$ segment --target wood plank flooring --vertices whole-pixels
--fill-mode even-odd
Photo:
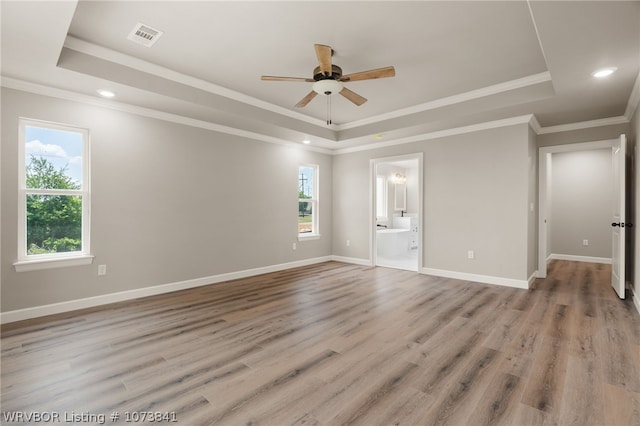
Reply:
[[[630,299],[619,301],[609,285],[610,266],[553,260],[547,279],[537,281],[529,291],[422,275],[412,272],[331,262],[81,311],[4,325],[1,337],[1,391],[2,423],[9,424],[10,413],[55,412],[63,419],[74,413],[98,424],[103,413],[106,423],[126,423],[125,413],[168,412],[181,424],[250,425],[440,425],[640,425],[640,319]],[[110,417],[115,411],[121,415],[117,422]]]

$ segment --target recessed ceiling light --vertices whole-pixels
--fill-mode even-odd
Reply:
[[[303,139],[303,144],[310,144],[311,142],[310,140],[306,139],[304,141]]]
[[[617,69],[616,67],[608,67],[610,68],[605,68],[599,69],[593,72],[591,75],[596,78],[604,78],[609,76],[614,73]]]
[[[107,98],[111,98],[115,96],[115,93],[108,90],[100,89],[96,91],[103,97]]]
[[[375,134],[373,137],[373,138],[378,140],[383,138],[383,135],[381,134]]]

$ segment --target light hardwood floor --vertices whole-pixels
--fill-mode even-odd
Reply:
[[[2,326],[1,403],[3,412],[50,412],[98,415],[119,412],[122,424],[126,412],[173,412],[179,424],[248,424],[477,425],[640,425],[640,319],[630,299],[619,301],[609,285],[609,265],[557,261],[551,262],[548,279],[538,280],[530,291],[427,276],[412,272],[331,262],[61,315]]]

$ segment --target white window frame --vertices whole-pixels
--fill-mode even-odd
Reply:
[[[312,206],[312,233],[302,233],[298,232],[298,240],[308,240],[317,239],[321,237],[319,226],[319,166],[315,164],[304,163],[299,165],[298,170],[298,175],[297,179],[299,180],[300,174],[300,168],[305,167],[313,169],[313,176],[312,199],[298,199],[298,202],[310,202]]]
[[[90,184],[90,137],[88,129],[75,126],[20,117],[19,121],[18,178],[18,212],[17,261],[12,264],[18,272],[71,266],[86,265],[92,263],[93,257],[90,253],[90,216],[91,197]],[[80,190],[26,188],[26,182],[26,127],[34,127],[78,133],[82,134],[83,142],[82,184]],[[81,250],[74,252],[28,255],[27,246],[26,199],[30,194],[45,195],[66,195],[82,197],[82,209]]]

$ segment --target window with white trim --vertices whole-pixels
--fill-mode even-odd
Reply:
[[[89,242],[90,219],[89,148],[89,133],[88,129],[36,120],[20,118],[19,123],[19,178],[18,261],[14,264],[18,270],[40,269],[46,267],[73,265],[91,262]],[[45,266],[50,262],[55,262],[55,265]]]
[[[298,234],[300,238],[319,236],[318,219],[319,207],[318,188],[318,166],[307,164],[299,166],[298,181],[299,194],[298,207]]]

